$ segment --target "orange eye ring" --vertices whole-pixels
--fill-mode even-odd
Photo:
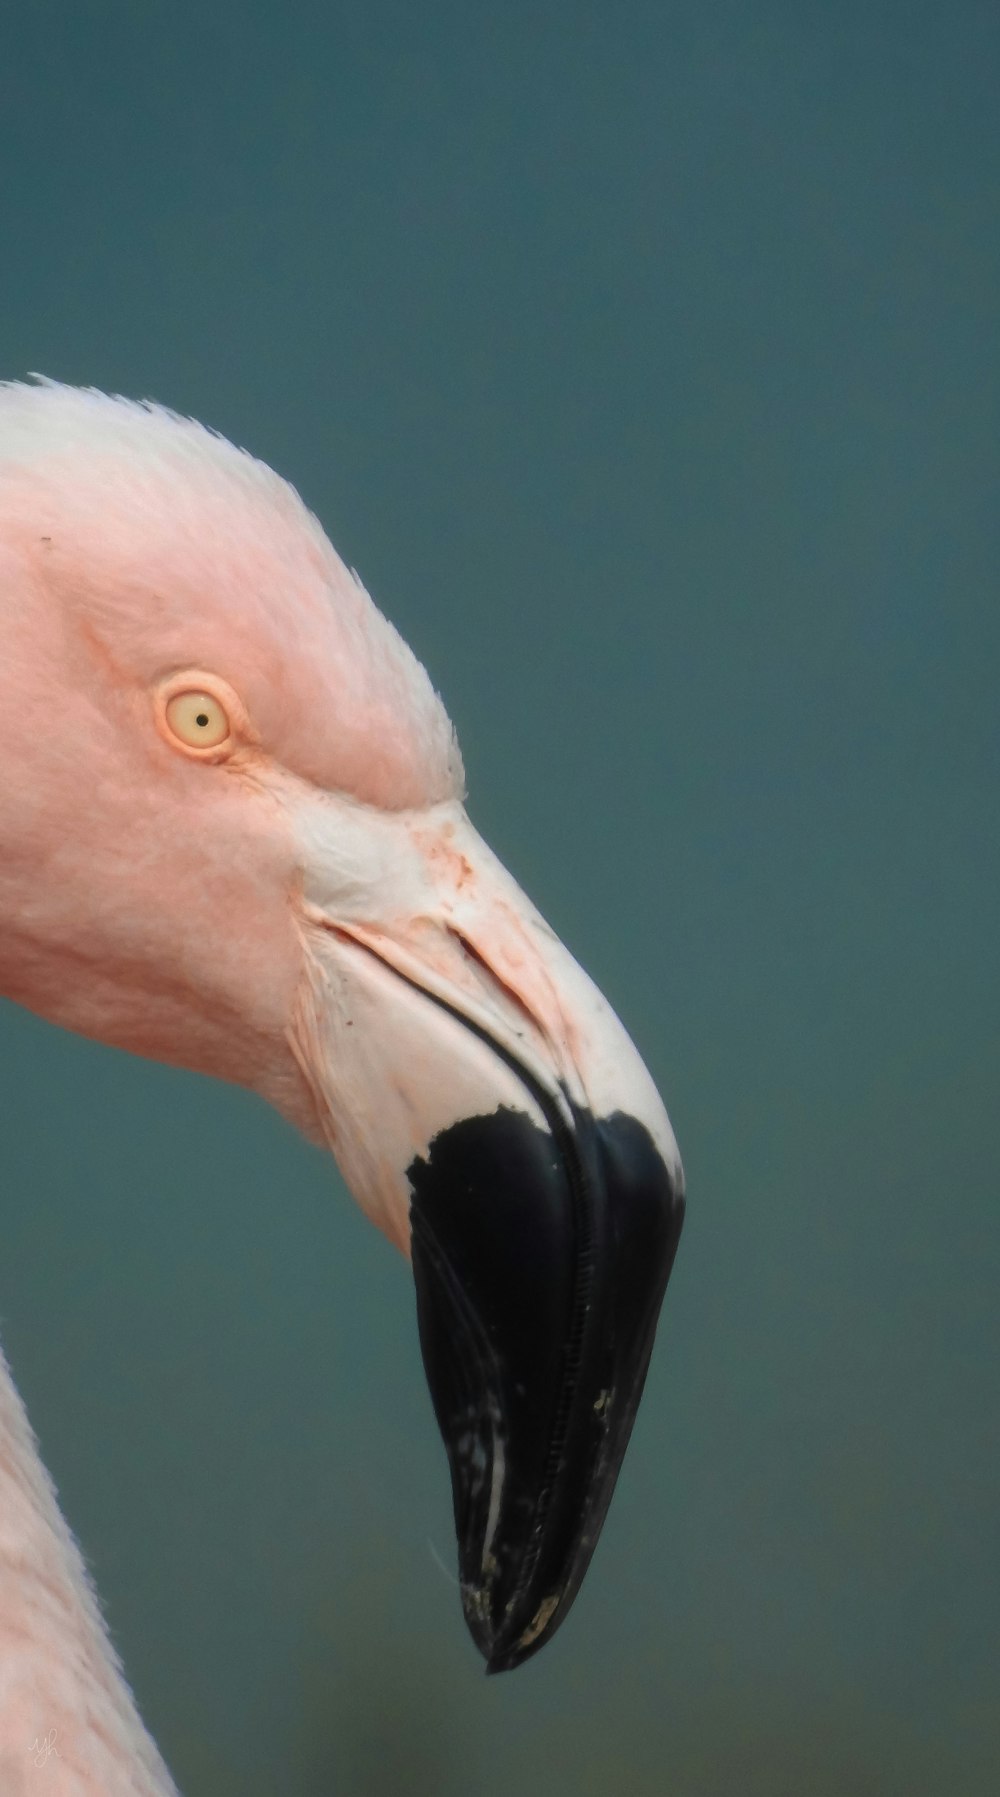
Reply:
[[[227,759],[249,734],[245,710],[233,689],[219,677],[203,670],[191,669],[171,675],[159,685],[154,695],[155,717],[160,733],[171,747],[196,760],[219,762]]]

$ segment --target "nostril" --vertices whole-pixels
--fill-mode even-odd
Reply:
[[[512,1007],[529,1026],[533,1034],[547,1040],[547,1034],[540,1022],[517,991],[500,976],[474,944],[455,925],[447,924],[447,929],[450,936],[457,942],[465,957],[475,969],[481,982],[491,997],[502,1001],[505,1006]]]

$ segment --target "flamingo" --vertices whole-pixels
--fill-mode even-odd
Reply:
[[[492,1673],[513,1668],[539,1650],[563,1622],[594,1550],[633,1423],[683,1216],[683,1174],[674,1135],[653,1082],[616,1016],[469,823],[455,733],[425,672],[286,481],[214,433],[161,407],[43,381],[0,385],[0,993],[71,1031],[252,1088],[334,1156],[357,1203],[412,1263],[422,1355],[450,1471],[465,1622]],[[176,1785],[139,1715],[8,1368],[0,1354],[0,1789],[6,1797],[176,1797]]]

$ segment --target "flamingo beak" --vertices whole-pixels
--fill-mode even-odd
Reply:
[[[458,806],[437,818],[380,824],[380,847],[360,877],[358,849],[346,851],[355,875],[348,901],[329,876],[307,887],[305,936],[310,973],[296,1028],[299,1059],[321,1091],[331,1145],[361,1205],[411,1254],[424,1365],[451,1472],[463,1608],[468,1627],[491,1673],[518,1667],[554,1635],[576,1596],[597,1541],[632,1429],[683,1219],[683,1173],[667,1116],[639,1056],[609,1007],[472,829]],[[336,1066],[336,1081],[315,1072]]]

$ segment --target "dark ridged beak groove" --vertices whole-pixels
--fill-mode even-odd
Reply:
[[[413,1263],[421,1344],[430,1391],[450,1462],[464,1614],[490,1673],[517,1667],[550,1639],[571,1607],[597,1541],[632,1429],[683,1219],[684,1198],[644,1124],[620,1112],[601,1119],[571,1105],[572,1125],[555,1101],[524,1076],[548,1127],[513,1107],[465,1119],[443,1130],[409,1168]]]

